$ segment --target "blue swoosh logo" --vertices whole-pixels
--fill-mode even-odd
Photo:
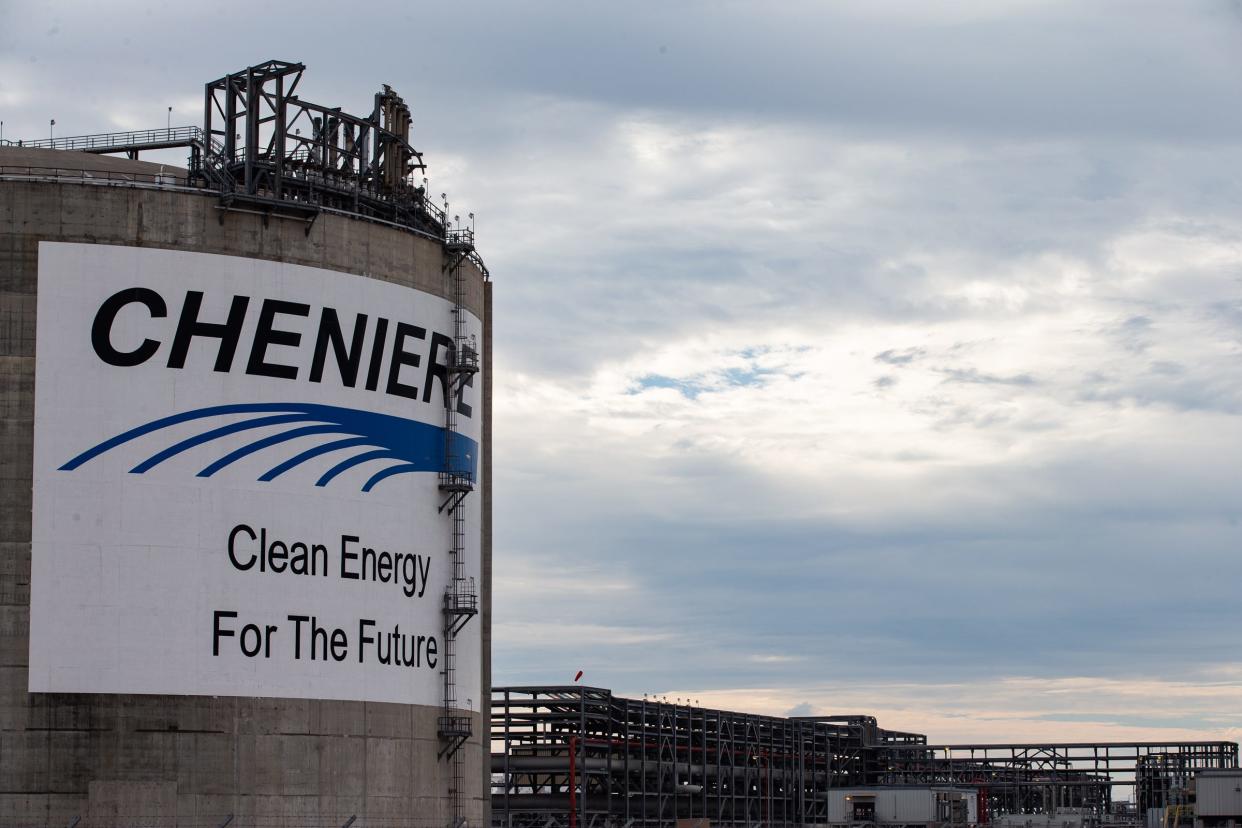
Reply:
[[[477,467],[477,442],[458,433],[452,435],[452,456],[457,469],[447,470],[446,453],[449,446],[445,428],[395,416],[335,406],[295,403],[258,403],[215,406],[197,409],[148,422],[89,448],[60,467],[62,471],[71,471],[109,451],[148,434],[187,422],[241,414],[253,416],[205,430],[167,447],[134,466],[130,472],[138,475],[185,451],[215,440],[255,429],[282,425],[288,428],[233,449],[199,471],[197,477],[210,477],[238,460],[264,449],[306,437],[333,435],[341,437],[305,449],[268,470],[257,479],[266,483],[294,468],[327,453],[349,449],[354,451],[321,475],[315,485],[322,488],[346,470],[370,461],[392,461],[365,481],[361,491],[368,492],[381,481],[393,476],[407,473],[448,471],[473,481]]]

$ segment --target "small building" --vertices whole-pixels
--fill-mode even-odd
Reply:
[[[1195,776],[1195,828],[1237,828],[1242,825],[1242,769],[1203,770]]]
[[[930,828],[934,826],[963,826],[976,824],[978,819],[976,789],[941,786],[886,786],[835,789],[828,791],[828,817],[830,825],[861,825],[866,824],[912,828]]]
[[[1057,808],[1051,813],[1021,814],[1006,814],[996,817],[992,822],[993,828],[1089,828],[1099,822],[1089,810],[1072,808]]]

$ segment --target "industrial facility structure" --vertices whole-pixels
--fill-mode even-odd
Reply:
[[[931,745],[924,735],[883,729],[871,716],[775,717],[716,710],[658,699],[620,698],[605,689],[575,686],[495,687],[492,699],[492,825],[508,828],[662,828],[679,824],[734,828],[762,826],[865,825],[938,826],[987,823],[1014,814],[1040,828],[1117,821],[1114,788],[1133,789],[1141,814],[1184,802],[1197,775],[1238,768],[1238,745],[1232,742]]]
[[[490,660],[490,528],[491,283],[475,247],[472,215],[464,222],[428,193],[422,157],[410,143],[411,111],[386,85],[363,116],[301,98],[302,64],[272,60],[206,83],[203,125],[0,145],[0,464],[5,479],[0,501],[0,826],[39,826],[457,826],[487,823],[485,750]],[[143,151],[184,148],[185,169],[138,160]]]

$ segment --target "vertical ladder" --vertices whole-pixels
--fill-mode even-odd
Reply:
[[[478,345],[468,338],[466,320],[466,273],[463,266],[474,250],[473,230],[447,228],[443,247],[448,258],[443,270],[450,275],[453,294],[453,342],[447,357],[447,378],[445,398],[445,461],[439,476],[439,489],[446,497],[438,509],[442,513],[447,511],[451,524],[451,536],[449,578],[443,600],[443,652],[442,656],[443,704],[438,723],[439,756],[449,762],[449,797],[451,805],[450,828],[460,828],[466,823],[462,813],[463,757],[458,750],[472,734],[471,717],[459,713],[456,682],[456,637],[479,610],[474,579],[465,577],[466,529],[465,499],[475,489],[474,459],[468,453],[469,442],[458,432],[458,409],[464,387],[479,369]]]

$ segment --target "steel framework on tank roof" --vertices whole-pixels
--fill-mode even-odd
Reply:
[[[444,214],[427,198],[426,188],[413,177],[426,170],[420,153],[408,142],[412,116],[406,103],[387,85],[375,95],[372,113],[363,117],[301,99],[296,93],[305,68],[303,64],[272,60],[206,83],[202,145],[192,148],[191,173],[222,189],[226,206],[237,205],[311,216],[322,206],[426,230],[442,237],[447,228]]]
[[[308,229],[321,212],[336,212],[395,225],[447,243],[451,230],[445,210],[428,196],[422,154],[410,144],[411,112],[402,98],[387,84],[375,95],[371,113],[361,116],[303,99],[297,94],[305,67],[302,63],[270,60],[224,76],[205,85],[203,125],[73,136],[18,142],[20,146],[139,157],[140,152],[182,147],[188,149],[189,184],[219,194],[221,211],[234,210],[305,221]]]

